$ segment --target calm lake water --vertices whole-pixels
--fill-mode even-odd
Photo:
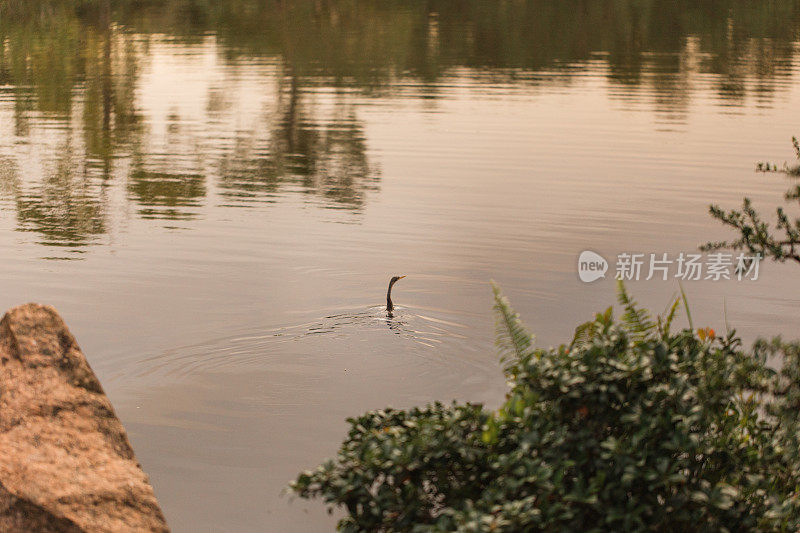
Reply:
[[[490,279],[498,281],[543,346],[568,341],[576,324],[614,302],[613,264],[606,278],[587,285],[577,277],[577,254],[589,248],[613,261],[620,252],[695,253],[699,244],[732,236],[706,213],[711,202],[735,208],[746,195],[765,208],[780,202],[789,181],[784,175],[754,173],[755,162],[792,160],[791,136],[800,134],[800,1],[517,1],[163,1],[79,2],[7,0],[0,10],[0,308],[36,301],[55,305],[67,321],[112,399],[174,531],[328,531],[336,522],[319,503],[292,500],[280,492],[297,473],[334,454],[346,431],[345,418],[369,409],[455,399],[500,404],[505,388],[495,352]],[[758,334],[797,336],[800,274],[796,266],[764,263],[758,280],[685,282],[695,322],[724,330],[724,315],[749,342]],[[660,312],[678,288],[676,280],[653,279],[628,285],[637,299]],[[389,277],[407,275],[393,290],[398,312],[389,320],[382,306]]]

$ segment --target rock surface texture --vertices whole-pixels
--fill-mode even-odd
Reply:
[[[168,531],[168,527],[147,477],[138,463],[125,432],[98,380],[60,316],[52,307],[26,303],[9,311],[0,322],[0,532],[53,531],[63,532],[102,531]]]

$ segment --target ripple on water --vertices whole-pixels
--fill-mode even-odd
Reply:
[[[133,374],[139,377],[155,377],[182,378],[200,373],[215,372],[239,372],[268,369],[299,373],[310,367],[346,368],[350,365],[376,364],[376,369],[386,370],[399,366],[429,367],[447,364],[453,353],[475,353],[476,349],[466,334],[467,326],[454,316],[445,315],[439,310],[425,309],[397,306],[392,314],[387,314],[384,306],[372,306],[359,311],[329,314],[318,320],[270,328],[255,332],[211,339],[194,344],[176,347],[137,362]],[[464,358],[469,365],[484,366],[474,358]],[[364,358],[372,359],[365,363]]]

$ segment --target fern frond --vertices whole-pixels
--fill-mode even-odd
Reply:
[[[677,311],[681,301],[680,297],[675,298],[672,304],[669,309],[665,314],[664,319],[660,316],[658,317],[659,327],[659,332],[663,338],[669,335],[672,323],[677,313]]]
[[[576,327],[573,338],[569,346],[569,352],[573,351],[574,348],[587,343],[591,340],[593,333],[593,321],[588,321]]]
[[[694,327],[686,294],[681,283],[679,281],[679,286],[681,294],[681,298],[683,302],[685,311],[686,311],[688,323],[689,323],[690,330],[694,331],[695,329]]]
[[[496,344],[500,351],[501,361],[518,360],[531,352],[533,342],[533,337],[523,325],[517,313],[512,309],[508,300],[502,293],[498,286],[492,281],[495,303],[494,308],[497,316],[496,325]]]
[[[594,319],[577,326],[572,340],[568,348],[570,352],[576,348],[589,343],[605,327],[609,326],[613,321],[613,308],[609,307],[604,313],[597,313]]]
[[[618,280],[617,286],[618,292],[618,300],[620,304],[625,310],[622,319],[630,335],[637,340],[643,340],[657,327],[650,316],[645,310],[637,308],[637,303],[628,295],[622,280]]]

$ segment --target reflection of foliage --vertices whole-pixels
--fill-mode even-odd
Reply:
[[[290,488],[302,497],[320,497],[347,512],[338,527],[344,531],[795,531],[800,527],[800,455],[798,451],[798,388],[800,345],[759,342],[751,353],[744,350],[734,333],[718,338],[712,329],[669,331],[677,302],[665,319],[653,320],[621,290],[620,301],[626,312],[616,321],[610,308],[579,328],[571,344],[539,350],[501,294],[495,294],[503,334],[499,340],[507,356],[504,372],[511,388],[499,410],[492,412],[474,404],[373,411],[349,420],[350,430],[335,459],[299,476]],[[779,375],[767,366],[767,355],[779,354],[784,367]]]
[[[376,188],[377,176],[373,176],[366,155],[366,148],[361,127],[355,122],[355,118],[352,114],[344,120],[327,125],[322,134],[320,154],[312,175],[311,189],[324,192],[325,196],[343,204],[358,205],[363,204],[363,190]]]
[[[6,157],[0,157],[0,196],[13,199],[16,195],[19,187],[18,178],[18,170],[16,162]]]
[[[206,195],[205,180],[202,175],[174,174],[137,170],[131,174],[128,188],[129,194],[142,206],[138,212],[145,218],[186,219],[193,218],[193,214],[188,208],[200,205],[200,201]]]
[[[673,73],[698,60],[703,70],[722,75],[719,91],[734,99],[744,89],[748,75],[765,82],[788,73],[782,66],[791,64],[800,16],[800,6],[791,0],[766,3],[731,0],[709,3],[680,0],[675,2],[602,0],[597,2],[530,0],[514,3],[436,0],[419,5],[397,0],[377,3],[366,0],[234,0],[223,2],[204,0],[144,0],[115,2],[112,13],[105,14],[109,1],[88,0],[78,4],[59,0],[6,1],[0,5],[0,33],[13,38],[9,42],[29,41],[32,54],[11,56],[39,58],[34,65],[45,87],[68,87],[81,65],[77,44],[85,21],[95,24],[106,16],[138,32],[171,34],[193,43],[212,30],[226,44],[229,57],[255,55],[279,55],[289,62],[298,76],[323,76],[337,82],[371,88],[394,76],[412,76],[432,81],[454,67],[493,68],[497,75],[519,76],[517,69],[530,70],[574,68],[575,63],[594,58],[597,51],[605,51],[612,77],[624,83],[641,83],[644,68],[658,73],[653,83],[668,83],[660,74]],[[770,92],[770,82],[756,87],[758,92]],[[66,102],[69,94],[61,91],[55,101]],[[666,91],[682,91],[682,86],[662,88]],[[52,23],[42,28],[42,14]],[[8,20],[24,20],[25,24],[8,24]]]
[[[284,190],[303,191],[324,199],[327,206],[361,209],[368,191],[377,187],[378,174],[368,160],[363,130],[348,95],[351,86],[370,95],[402,90],[402,80],[421,82],[417,88],[427,98],[436,98],[442,78],[463,73],[486,80],[535,85],[550,79],[569,84],[569,74],[589,61],[602,61],[613,84],[651,87],[655,107],[672,110],[685,108],[691,96],[690,74],[715,73],[718,93],[728,102],[739,103],[748,95],[767,100],[792,69],[800,10],[797,1],[756,2],[725,0],[714,2],[635,0],[486,2],[481,0],[431,0],[422,4],[396,0],[226,0],[0,0],[0,85],[11,87],[15,136],[30,137],[45,120],[59,120],[68,126],[58,131],[79,132],[82,139],[71,138],[75,158],[83,157],[82,172],[107,180],[134,167],[128,179],[129,197],[142,205],[141,215],[184,217],[199,195],[205,195],[209,171],[218,171],[221,193],[228,198],[262,197]],[[135,99],[141,61],[148,59],[149,35],[169,34],[171,42],[198,44],[213,34],[228,65],[235,67],[257,56],[285,66],[279,76],[284,83],[269,119],[255,126],[251,136],[237,132],[235,150],[216,152],[218,167],[181,169],[181,176],[153,161],[146,147],[150,139]],[[319,87],[342,89],[332,112],[321,112],[314,97]],[[81,176],[52,181],[52,176],[40,183],[57,191],[65,182],[81,183]],[[209,113],[229,95],[217,87]],[[86,239],[105,225],[87,227]],[[93,209],[91,201],[73,212]],[[80,226],[67,220],[75,232]]]
[[[133,103],[136,72],[134,52],[111,26],[110,2],[106,0],[72,3],[56,1],[23,2],[12,0],[0,4],[0,83],[11,85],[14,98],[15,135],[22,137],[30,137],[33,125],[40,126],[39,117],[58,120],[66,126],[58,130],[65,138],[66,151],[43,157],[56,159],[56,169],[47,171],[36,185],[17,183],[13,189],[20,229],[42,233],[47,244],[83,246],[105,231],[105,197],[96,190],[111,175],[115,153],[126,143],[133,142],[132,133],[137,122]],[[82,146],[73,136],[73,130],[80,130],[84,137]],[[81,110],[81,125],[74,124],[76,107]]]
[[[105,201],[101,183],[80,171],[70,148],[66,147],[61,158],[57,161],[55,169],[49,171],[40,186],[33,190],[15,191],[18,222],[21,230],[39,232],[44,238],[42,244],[74,247],[87,244],[95,236],[105,233]]]
[[[720,74],[719,91],[727,98],[740,98],[747,89],[747,76],[759,80],[756,92],[769,93],[774,79],[788,74],[781,66],[791,64],[800,16],[800,6],[791,0],[768,3],[731,0],[716,2],[637,0],[626,1],[606,0],[596,2],[533,0],[510,3],[501,2],[433,0],[422,5],[396,0],[378,3],[365,0],[309,0],[260,2],[245,0],[222,2],[175,0],[169,2],[122,4],[119,16],[145,32],[159,31],[182,35],[190,41],[211,27],[229,47],[229,55],[279,55],[291,62],[297,75],[326,76],[333,82],[372,89],[398,76],[410,76],[432,82],[454,67],[493,68],[493,76],[525,77],[524,71],[576,68],[574,63],[594,59],[597,51],[605,51],[611,77],[622,83],[643,83],[646,71],[652,72],[653,83],[667,105],[687,90],[684,84],[671,84],[668,75],[692,67]]]
[[[136,136],[141,134],[139,125],[140,119],[135,108],[135,83],[138,75],[137,56],[134,45],[130,40],[108,28],[101,34],[90,34],[85,38],[84,51],[85,57],[89,59],[85,64],[86,87],[83,99],[83,128],[86,146],[87,156],[101,161],[109,168],[115,152],[137,141]]]
[[[134,110],[134,85],[137,74],[135,52],[130,41],[112,27],[109,0],[88,1],[76,4],[56,1],[21,2],[17,0],[0,3],[0,69],[3,83],[10,85],[20,92],[14,99],[22,105],[17,107],[17,121],[25,121],[33,101],[38,111],[68,118],[75,102],[75,88],[82,87],[83,130],[87,133],[87,155],[108,160],[113,140],[126,140],[137,119]],[[26,94],[28,86],[33,88],[33,95]]]
[[[351,108],[344,102],[337,102],[333,118],[327,122],[317,122],[301,90],[296,77],[291,77],[290,87],[280,94],[276,115],[278,119],[271,129],[269,140],[240,140],[231,156],[222,160],[220,185],[225,196],[242,199],[277,192],[283,184],[297,185],[306,193],[318,194],[342,207],[357,208],[363,204],[365,191],[377,189],[378,174],[369,164],[363,132]]]
[[[71,90],[80,78],[80,47],[81,29],[79,21],[70,15],[70,9],[59,9],[55,17],[32,18],[28,23],[11,24],[8,22],[21,19],[5,17],[4,11],[11,8],[0,3],[0,53],[0,60],[6,83],[18,88],[32,88],[39,110],[50,113],[67,114],[71,108],[72,97]],[[29,21],[24,17],[20,18],[24,21]]]
[[[788,259],[800,263],[800,218],[792,219],[783,207],[776,207],[776,221],[774,231],[753,206],[749,198],[744,198],[742,211],[736,210],[726,211],[716,205],[710,206],[710,214],[716,219],[736,230],[739,236],[736,240],[707,243],[701,249],[710,250],[729,248],[736,250],[743,249],[751,253],[783,262]],[[793,137],[793,144],[798,163],[794,166],[784,165],[784,173],[800,177],[800,143]],[[785,193],[785,200],[800,201],[800,185],[795,185]],[[759,163],[759,171],[764,168],[765,163]],[[771,168],[778,168],[773,164]]]

